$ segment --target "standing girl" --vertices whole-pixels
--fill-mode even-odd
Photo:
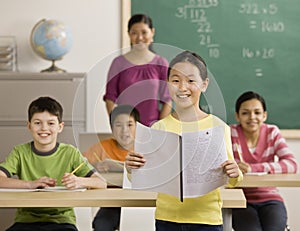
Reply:
[[[209,81],[207,75],[207,69],[204,60],[198,55],[189,51],[185,51],[176,56],[171,62],[168,73],[168,80],[169,90],[175,106],[174,112],[163,119],[155,123],[152,127],[156,129],[163,130],[180,134],[184,132],[194,132],[220,126],[224,129],[224,137],[228,158],[220,167],[223,168],[224,173],[229,177],[229,185],[234,186],[242,179],[242,175],[236,163],[233,159],[231,142],[230,137],[230,128],[221,120],[212,114],[208,114],[201,110],[199,103],[202,92],[206,91]],[[222,231],[222,200],[220,196],[220,189],[218,188],[202,196],[194,198],[184,198],[182,203],[178,197],[167,194],[159,193],[157,198],[155,218],[156,218],[156,231],[179,231],[183,230],[192,231]],[[125,162],[127,169],[137,169],[144,165],[146,160],[140,153],[129,153],[126,158]]]

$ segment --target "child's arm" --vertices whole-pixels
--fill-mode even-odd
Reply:
[[[105,188],[107,187],[107,183],[105,179],[98,173],[96,172],[91,175],[91,177],[78,177],[70,173],[65,173],[62,179],[62,184],[68,188],[70,189],[83,188]]]
[[[16,188],[31,189],[42,188],[50,186],[50,187],[56,185],[56,179],[53,179],[45,176],[33,181],[27,181],[14,178],[8,178],[4,172],[0,170],[0,188]]]

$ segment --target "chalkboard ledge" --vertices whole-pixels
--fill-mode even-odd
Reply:
[[[300,139],[300,130],[294,129],[282,129],[280,130],[282,135],[285,139]]]

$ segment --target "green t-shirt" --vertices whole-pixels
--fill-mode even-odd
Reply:
[[[34,148],[33,142],[30,143],[27,143],[18,145],[13,149],[4,162],[0,163],[0,169],[6,173],[9,178],[15,175],[19,177],[19,179],[26,180],[35,180],[43,176],[47,176],[52,178],[57,179],[57,186],[61,185],[61,180],[64,174],[73,170],[83,162],[87,163],[74,173],[76,176],[85,177],[92,175],[95,171],[93,168],[81,154],[80,151],[70,144],[59,143],[52,151],[45,153],[40,152]],[[76,225],[76,220],[73,208],[18,208],[15,220],[17,222],[45,222],[66,223],[70,223]]]

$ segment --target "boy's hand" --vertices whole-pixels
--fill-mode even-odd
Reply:
[[[234,160],[227,160],[220,166],[222,167],[224,172],[229,176],[227,177],[234,178],[235,178],[239,176],[240,174],[239,168],[237,164]]]
[[[82,186],[80,182],[80,178],[76,176],[73,174],[69,173],[65,173],[63,177],[61,182],[62,182],[63,185],[69,189],[73,189],[80,188]]]
[[[30,184],[30,188],[37,188],[54,187],[56,184],[57,180],[55,179],[44,176],[45,177],[42,177],[36,180],[31,182]]]
[[[145,165],[146,160],[145,160],[143,155],[139,153],[131,152],[129,152],[126,157],[125,162],[126,169],[130,172],[132,168],[133,169],[137,169]]]

